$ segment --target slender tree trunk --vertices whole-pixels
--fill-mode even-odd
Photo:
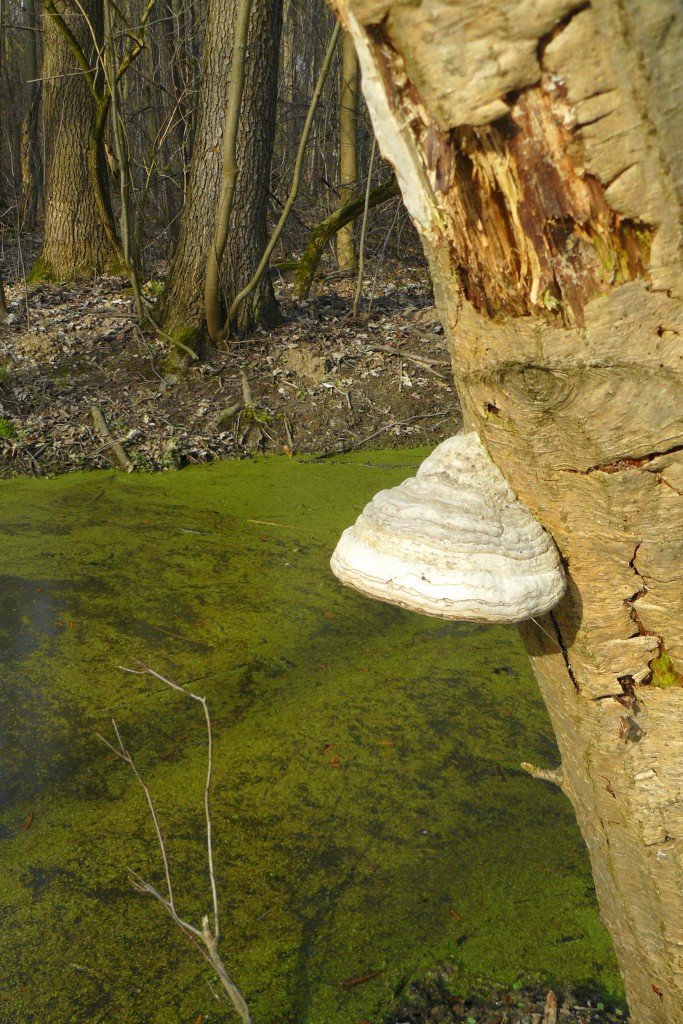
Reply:
[[[0,216],[3,216],[10,205],[10,190],[7,185],[11,180],[11,148],[9,116],[9,105],[7,97],[5,66],[7,15],[5,0],[0,0],[0,141]]]
[[[39,54],[38,49],[39,27],[36,9],[36,0],[26,0],[25,7],[29,29],[25,46],[25,75],[27,83],[27,107],[22,126],[22,154],[21,159],[22,183],[23,223],[29,229],[35,228],[42,206],[42,163],[40,151],[40,85],[38,81]]]
[[[351,223],[365,212],[366,195],[355,195],[349,203],[334,212],[314,227],[298,263],[293,289],[293,297],[301,299],[308,295],[325,246],[344,225]],[[385,182],[371,191],[368,198],[368,209],[372,209],[400,195],[400,190],[396,179],[392,176]]]
[[[166,334],[195,350],[204,333],[203,299],[206,256],[211,244],[221,184],[221,157],[232,38],[226,27],[234,24],[235,0],[209,0],[197,123],[188,191],[177,249],[156,313]],[[242,107],[244,113],[237,146],[238,179],[221,279],[224,296],[231,297],[250,279],[267,241],[266,217],[270,159],[274,129],[275,92],[282,0],[254,0],[250,27],[247,75]],[[267,274],[251,302],[245,303],[240,325],[244,330],[277,317],[277,307]]]
[[[252,7],[248,64],[237,153],[238,174],[236,196],[231,219],[229,243],[224,256],[221,280],[228,307],[231,300],[251,278],[268,243],[269,235],[267,216],[271,160],[275,131],[280,33],[282,21],[282,0],[254,0]],[[269,275],[265,274],[254,290],[241,304],[236,324],[240,331],[247,332],[258,324],[271,325],[282,322]]]
[[[406,4],[384,0],[338,0],[337,7],[354,35],[363,73],[363,86],[383,154],[395,164],[407,207],[421,233],[453,359],[467,429],[477,431],[516,493],[554,537],[567,565],[569,591],[555,611],[521,629],[552,719],[562,758],[562,787],[572,802],[589,850],[602,915],[612,935],[634,1023],[673,1024],[683,1020],[683,316],[683,165],[677,152],[683,133],[680,58],[683,12],[675,0],[597,0],[591,7],[568,0],[494,0],[473,14],[466,0]]]
[[[344,31],[342,39],[342,79],[340,95],[339,139],[340,181],[340,206],[344,207],[354,198],[358,185],[358,160],[357,137],[358,105],[358,63],[352,38]],[[340,271],[356,272],[356,256],[354,242],[354,225],[352,220],[338,231],[336,242],[337,265]]]

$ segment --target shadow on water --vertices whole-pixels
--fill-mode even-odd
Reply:
[[[160,1024],[231,1019],[209,989],[210,973],[160,909],[130,888],[130,870],[163,885],[152,826],[135,779],[94,735],[112,735],[112,716],[155,796],[168,844],[181,913],[197,923],[209,906],[202,805],[207,740],[198,708],[160,683],[119,671],[137,657],[209,699],[215,736],[213,816],[225,959],[249,1000],[255,1021],[276,1024],[349,1024],[382,1017],[405,980],[445,960],[453,966],[453,986],[460,992],[517,982],[592,984],[615,996],[620,991],[609,939],[599,923],[586,856],[568,804],[558,791],[523,774],[521,760],[554,765],[558,753],[515,630],[443,623],[368,601],[336,583],[327,565],[336,538],[374,492],[406,477],[422,453],[388,452],[367,466],[359,455],[312,465],[286,459],[227,464],[145,479],[105,474],[2,483],[5,537],[0,604],[0,902],[5,926],[0,934],[0,1018],[1,1022]]]

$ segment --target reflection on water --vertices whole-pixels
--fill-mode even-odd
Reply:
[[[12,800],[35,791],[50,778],[51,770],[58,761],[59,741],[49,727],[51,696],[48,678],[35,678],[23,668],[32,653],[50,643],[57,635],[58,606],[48,582],[0,577],[0,663],[3,667],[0,695],[0,750],[2,754],[0,777],[0,812]]]
[[[181,914],[197,923],[211,903],[204,857],[203,789],[207,740],[200,708],[152,679],[119,671],[136,657],[209,699],[215,736],[214,834],[226,961],[251,1003],[255,1020],[276,1024],[351,1024],[383,1016],[404,980],[448,959],[458,991],[521,979],[596,983],[616,992],[616,973],[607,937],[598,922],[586,858],[567,803],[558,791],[523,775],[519,762],[556,763],[554,743],[515,631],[442,623],[366,600],[336,583],[326,565],[335,539],[373,492],[407,476],[418,455],[386,452],[364,465],[361,457],[309,465],[286,459],[228,464],[148,479],[103,474],[1,484],[8,544],[2,557],[0,603],[0,901],[5,927],[0,935],[0,1021],[57,1024],[228,1021],[229,1011],[212,997],[206,966],[159,909],[130,887],[130,869],[162,886],[163,876],[144,799],[131,774],[95,737],[112,735],[112,716],[152,791],[165,829]]]

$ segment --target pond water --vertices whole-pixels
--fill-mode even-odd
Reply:
[[[210,907],[202,805],[207,748],[201,707],[150,677],[120,671],[138,659],[209,700],[214,736],[213,829],[225,962],[250,1003],[255,1024],[378,1024],[406,983],[444,960],[453,966],[453,991],[466,993],[496,983],[589,984],[616,998],[622,994],[609,940],[598,919],[587,858],[569,805],[559,791],[522,773],[521,760],[552,766],[558,762],[551,730],[515,629],[448,624],[368,600],[338,584],[327,565],[335,540],[374,492],[412,473],[426,452],[393,450],[311,463],[283,458],[230,463],[150,477],[105,473],[0,482],[3,531],[0,598],[0,1020],[5,1024],[195,1024],[234,1020],[228,1005],[214,999],[211,972],[159,905],[130,885],[131,870],[163,887],[163,872],[145,797],[129,769],[95,735],[113,738],[112,717],[154,797],[167,841],[179,912],[197,925]]]

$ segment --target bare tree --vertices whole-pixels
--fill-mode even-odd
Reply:
[[[59,4],[46,0],[43,19],[44,43],[43,74],[46,196],[43,248],[33,271],[34,276],[65,278],[101,272],[118,263],[118,246],[109,197],[106,166],[102,148],[94,144],[97,123],[88,78],[94,79],[97,60],[88,23],[101,33],[102,6],[94,0],[84,3],[85,18],[74,5],[62,0]],[[75,51],[79,51],[82,59],[77,58]]]
[[[112,101],[112,90],[144,48],[144,28],[157,0],[148,0],[135,25],[124,20],[126,48],[116,68],[107,73],[103,32],[103,5],[95,0],[44,0],[46,38],[44,68],[46,81],[45,116],[47,192],[43,251],[34,269],[34,277],[43,274],[67,277],[115,266],[131,270],[125,254],[119,243],[110,200],[104,139]]]

